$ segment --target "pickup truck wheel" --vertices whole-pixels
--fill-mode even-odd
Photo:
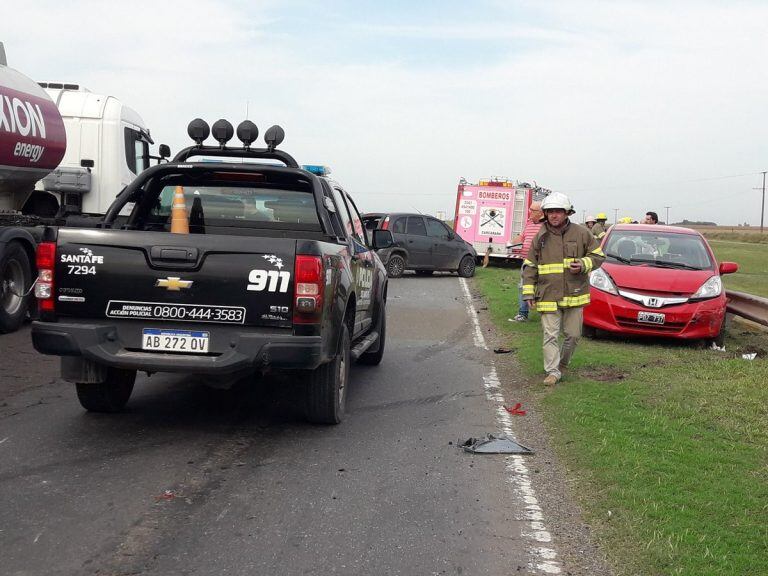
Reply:
[[[95,412],[112,413],[121,411],[129,400],[134,386],[136,371],[108,368],[106,381],[102,383],[76,383],[77,395],[82,407],[89,411]]]
[[[379,307],[378,315],[377,330],[379,333],[379,337],[378,342],[373,346],[377,346],[375,350],[369,350],[362,354],[358,360],[359,363],[367,365],[379,365],[383,358],[386,340],[386,307],[383,300]]]
[[[346,322],[342,327],[338,353],[334,359],[310,372],[309,380],[307,417],[310,422],[318,424],[337,424],[341,422],[344,416],[350,369],[350,338]]]
[[[26,252],[18,242],[10,242],[4,249],[0,258],[0,333],[7,333],[15,331],[20,327],[24,320],[32,295],[26,294],[31,284],[31,269],[29,260]]]
[[[392,255],[389,260],[386,267],[388,277],[393,278],[398,278],[402,276],[405,269],[405,261],[403,257],[399,255]]]
[[[475,260],[471,255],[465,255],[459,263],[459,267],[457,271],[459,276],[467,278],[474,276],[475,272],[476,265]]]

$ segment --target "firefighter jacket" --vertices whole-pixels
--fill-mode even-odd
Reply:
[[[558,232],[545,223],[534,238],[523,268],[523,278],[522,293],[524,299],[535,299],[538,312],[555,312],[559,308],[568,308],[586,306],[590,301],[589,273],[602,265],[605,256],[597,240],[587,228],[569,221]],[[574,275],[568,271],[570,261],[581,260],[582,272]]]
[[[597,222],[592,226],[591,232],[597,240],[601,240],[605,235],[607,231],[607,226],[603,223]]]

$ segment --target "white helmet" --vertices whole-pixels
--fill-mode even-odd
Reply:
[[[585,220],[585,224],[587,222],[597,222],[595,216],[589,215],[588,214]]]
[[[543,201],[541,207],[543,211],[550,209],[564,209],[568,215],[574,214],[575,212],[569,198],[565,194],[557,192],[551,192]]]

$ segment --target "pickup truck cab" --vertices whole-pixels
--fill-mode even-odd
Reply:
[[[229,377],[278,369],[296,371],[307,385],[307,418],[316,423],[339,423],[344,415],[350,362],[380,363],[385,347],[387,274],[374,249],[392,244],[391,234],[367,233],[353,198],[318,167],[301,168],[290,155],[276,148],[284,134],[278,126],[267,131],[266,149],[252,149],[247,130],[243,148],[225,147],[233,128],[227,121],[218,121],[212,129],[221,146],[203,146],[209,128],[194,120],[189,129],[198,144],[180,152],[173,161],[148,168],[120,193],[98,228],[46,228],[37,255],[39,275],[36,288],[41,319],[32,326],[33,343],[38,352],[62,356],[62,378],[75,383],[80,402],[87,410],[109,412],[121,410],[130,397],[137,371],[201,374],[213,377]],[[177,233],[173,218],[186,218],[187,233]],[[187,161],[196,156],[213,157],[214,161]],[[217,157],[239,158],[239,163],[219,161]]]

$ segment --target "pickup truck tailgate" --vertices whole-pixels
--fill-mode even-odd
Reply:
[[[281,327],[291,327],[293,297],[293,280],[296,239],[195,234],[184,235],[113,230],[98,230],[98,244],[89,230],[60,228],[58,236],[55,275],[56,313],[60,316],[141,320],[155,322],[186,322]]]

